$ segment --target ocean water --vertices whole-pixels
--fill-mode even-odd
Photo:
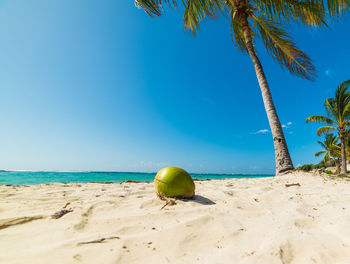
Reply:
[[[51,183],[59,182],[62,183],[69,183],[73,182],[77,183],[98,182],[114,182],[116,183],[129,180],[138,181],[152,181],[157,173],[147,173],[125,172],[43,172],[21,171],[0,171],[0,184],[13,185],[31,185]],[[258,174],[260,175],[244,174],[191,174],[192,178],[197,179],[214,179],[237,178],[248,178],[267,177],[271,177],[275,175],[266,175]]]

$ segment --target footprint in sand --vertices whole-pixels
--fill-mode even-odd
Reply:
[[[90,206],[87,211],[82,214],[82,219],[78,224],[74,225],[74,229],[79,230],[80,230],[84,229],[88,222],[89,217],[91,216],[95,208],[102,205],[107,204],[105,203],[115,205],[116,203],[112,201],[103,201],[98,203],[97,203]]]
[[[284,264],[288,264],[292,263],[293,259],[294,259],[294,255],[292,245],[291,246],[290,242],[288,242],[280,246],[279,255],[282,263]]]

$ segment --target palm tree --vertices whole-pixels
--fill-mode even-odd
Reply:
[[[286,31],[282,28],[283,23],[293,21],[299,21],[308,26],[319,26],[326,25],[325,20],[325,9],[321,2],[310,0],[194,0],[181,0],[185,8],[183,17],[183,21],[185,28],[191,30],[194,35],[199,29],[199,22],[207,17],[214,18],[220,12],[227,14],[231,22],[231,32],[232,38],[235,38],[236,44],[239,50],[249,55],[253,63],[258,81],[260,86],[264,104],[271,130],[275,149],[276,171],[276,175],[294,169],[283,132],[272,97],[268,83],[261,63],[256,52],[254,42],[256,38],[261,38],[266,48],[281,66],[289,70],[292,74],[312,81],[316,76],[316,71],[309,57],[296,46],[293,40]],[[135,5],[142,8],[151,16],[158,16],[162,15],[164,3],[172,7],[176,7],[178,1],[174,0],[135,0]],[[349,0],[326,0],[330,2],[335,1],[348,2]]]
[[[330,160],[334,160],[337,167],[338,169],[338,159],[340,156],[340,148],[338,145],[339,137],[336,136],[332,134],[326,134],[326,135],[323,142],[319,141],[316,142],[321,145],[324,150],[316,153],[315,156],[318,157],[324,154],[325,154],[323,160],[324,164],[326,164],[326,162]]]
[[[317,131],[317,135],[327,134],[332,131],[337,130],[341,143],[341,159],[342,163],[341,170],[341,174],[347,174],[346,161],[346,148],[345,143],[346,129],[350,124],[350,92],[347,90],[350,86],[350,80],[343,82],[337,87],[334,98],[330,98],[325,100],[324,106],[326,110],[328,117],[317,115],[311,116],[306,119],[306,123],[312,122],[316,122],[325,123],[327,126],[320,127]]]

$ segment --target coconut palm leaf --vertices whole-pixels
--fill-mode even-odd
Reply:
[[[333,98],[329,98],[325,100],[324,106],[328,116],[337,120],[339,119],[338,107],[336,105],[335,99]]]
[[[308,1],[286,0],[255,0],[254,2],[258,10],[267,18],[282,23],[292,21],[301,22],[305,25],[310,26],[327,26],[325,19],[325,9],[322,3],[314,1]]]
[[[207,17],[215,18],[217,13],[221,11],[225,8],[225,3],[221,0],[182,0],[178,2],[180,2],[184,5],[185,9],[183,21],[185,28],[190,30],[195,35],[199,28],[199,22]],[[161,16],[163,12],[163,6],[164,4],[172,8],[177,7],[177,0],[135,0],[135,5],[145,10],[146,13],[151,16]]]
[[[327,151],[319,151],[321,152],[317,152],[315,155],[315,157],[318,157],[323,154],[327,153]]]
[[[332,119],[322,116],[318,115],[314,115],[309,117],[308,117],[305,122],[308,123],[313,122],[324,123],[330,125],[335,124],[337,123],[332,120]]]
[[[346,109],[350,107],[350,95],[348,91],[349,86],[347,82],[342,82],[337,88],[335,93],[335,97],[333,103],[337,110],[339,118],[341,118],[345,119],[346,116],[345,115]]]
[[[349,94],[350,81],[345,81],[347,82],[343,82],[337,87],[334,98],[329,98],[325,100],[324,106],[326,110],[328,116],[336,120],[340,128],[343,129],[344,127],[344,123],[349,117],[350,119],[350,92]]]
[[[324,148],[327,148],[327,146],[324,142],[318,141],[316,142],[319,144]]]
[[[174,0],[135,0],[135,6],[139,8],[141,8],[149,15],[153,17],[154,16],[160,16],[162,15],[163,7],[164,4],[168,5],[170,7],[176,7],[177,5],[176,1]]]
[[[326,162],[326,161],[341,157],[340,148],[338,145],[338,143],[339,137],[336,136],[332,134],[326,134],[326,135],[323,142],[319,141],[316,142],[321,145],[324,150],[316,153],[315,156],[317,157],[321,155],[325,154],[323,161]]]
[[[329,147],[329,155],[333,156],[331,157],[341,158],[342,154],[341,153],[341,147],[338,145],[333,145]]]
[[[350,10],[350,1],[348,0],[327,0],[325,4],[323,0],[322,3],[322,4],[327,6],[328,12],[332,17],[336,17],[336,18],[345,14],[345,12]]]
[[[199,29],[199,22],[208,16],[209,17],[213,18],[215,17],[217,12],[223,10],[225,6],[224,5],[223,1],[217,0],[187,0],[187,3],[183,0],[183,2],[185,6],[185,10],[183,18],[183,21],[185,28],[189,29],[194,35]]]
[[[343,118],[344,119],[348,118],[350,115],[350,95],[349,91],[350,85],[350,80],[348,80],[343,82],[337,87],[336,94],[336,98],[340,97],[337,100],[338,111],[341,111]]]
[[[316,76],[316,70],[312,63],[310,58],[303,52],[297,48],[293,40],[283,28],[277,23],[272,20],[268,19],[261,15],[256,17],[253,13],[252,17],[254,18],[254,25],[256,29],[259,33],[264,44],[267,49],[282,67],[286,67],[291,73],[297,76],[310,80],[314,80]]]
[[[318,137],[319,136],[323,134],[326,134],[337,129],[336,127],[329,126],[326,126],[318,128],[317,133]]]

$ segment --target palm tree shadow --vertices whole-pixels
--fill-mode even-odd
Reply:
[[[191,199],[181,199],[182,201],[187,202],[193,202],[198,203],[204,205],[212,205],[216,204],[215,202],[207,198],[200,195],[193,195],[195,196]]]

